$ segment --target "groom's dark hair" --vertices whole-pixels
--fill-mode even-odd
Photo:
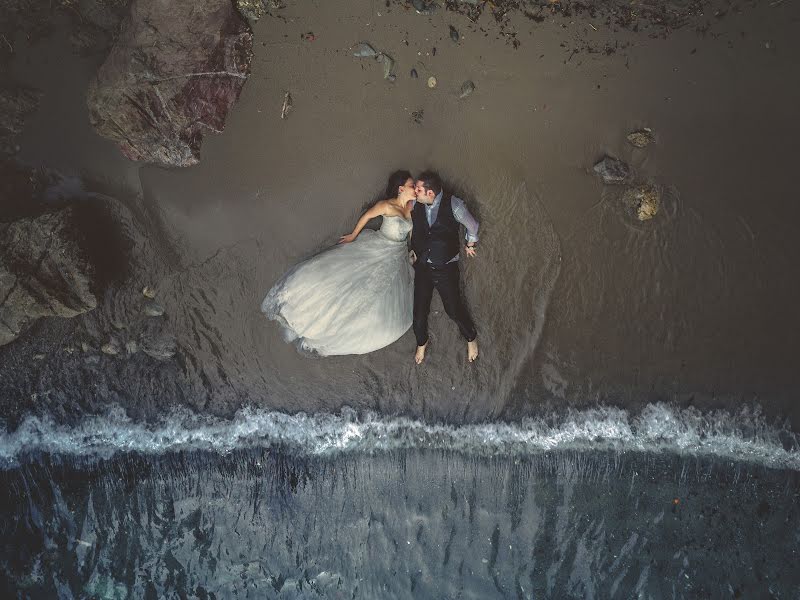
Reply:
[[[433,191],[436,196],[442,191],[442,182],[440,176],[435,171],[427,170],[417,176],[417,181],[422,183],[425,189],[429,191]]]
[[[386,198],[396,198],[398,194],[398,188],[404,185],[408,179],[412,179],[411,173],[407,170],[397,170],[390,175],[388,181],[386,191]]]

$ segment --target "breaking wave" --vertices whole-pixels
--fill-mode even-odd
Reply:
[[[242,409],[230,421],[179,411],[153,425],[132,421],[119,406],[102,415],[87,417],[75,426],[61,425],[51,418],[29,417],[14,431],[0,433],[0,462],[8,469],[39,453],[103,459],[125,452],[156,454],[186,450],[203,450],[224,453],[239,449],[258,447],[279,447],[304,455],[332,455],[356,452],[370,453],[404,449],[423,449],[452,451],[477,456],[521,456],[559,450],[641,452],[658,452],[717,457],[800,471],[800,439],[796,433],[769,425],[758,409],[744,409],[735,415],[725,411],[703,413],[694,408],[679,408],[661,403],[648,405],[636,415],[620,408],[602,407],[510,422],[461,425],[434,424],[402,417],[388,417],[346,409],[339,414],[290,414],[257,409]]]

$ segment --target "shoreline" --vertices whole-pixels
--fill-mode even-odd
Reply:
[[[118,402],[137,418],[151,419],[179,405],[221,417],[260,397],[276,411],[335,412],[343,407],[469,423],[605,402],[633,409],[663,399],[707,409],[737,409],[740,399],[761,401],[765,412],[800,427],[796,370],[799,284],[791,275],[799,248],[793,225],[800,216],[792,181],[800,87],[786,78],[799,45],[794,34],[797,7],[758,5],[718,20],[704,33],[683,28],[662,39],[624,29],[593,31],[586,14],[536,22],[516,13],[508,16],[520,43],[516,50],[485,13],[474,28],[467,17],[442,10],[430,19],[396,7],[379,17],[364,7],[291,5],[278,17],[256,22],[253,69],[222,133],[205,137],[200,164],[180,171],[132,163],[91,130],[86,117],[85,88],[103,56],[74,57],[64,30],[29,47],[17,39],[9,71],[15,81],[44,91],[40,107],[26,122],[17,158],[25,164],[83,178],[85,190],[64,193],[67,202],[116,188],[110,201],[130,243],[131,275],[99,296],[98,309],[67,321],[43,318],[24,336],[0,348],[0,394],[7,421],[42,412],[75,416]],[[339,237],[394,167],[433,167],[464,189],[486,232],[480,258],[463,269],[467,295],[482,333],[482,362],[475,370],[462,363],[463,349],[452,324],[440,313],[430,323],[436,338],[427,370],[412,368],[412,335],[370,356],[309,360],[299,355],[257,311],[262,296],[287,268]],[[658,215],[646,223],[632,222],[620,208],[618,189],[601,184],[591,168],[606,153],[627,161],[642,179],[669,189]],[[379,66],[351,57],[349,47],[364,39],[392,53],[398,80],[382,81]],[[170,340],[173,356],[102,352],[104,344]],[[154,287],[163,317],[143,318],[143,287]],[[626,134],[651,126],[657,141],[643,150],[629,145]],[[285,120],[279,118],[284,91],[291,91],[295,107]],[[473,95],[459,100],[457,91],[467,78],[476,85]],[[461,33],[458,43],[449,38],[450,23]],[[425,87],[429,75],[439,79],[435,90]]]

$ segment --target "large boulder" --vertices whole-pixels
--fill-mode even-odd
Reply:
[[[37,319],[43,317],[73,317],[93,309],[97,306],[97,300],[91,288],[91,268],[72,233],[72,209],[68,208],[34,218],[23,219],[10,223],[0,223],[0,346],[11,342]]]
[[[249,74],[252,55],[252,32],[230,0],[133,0],[117,41],[89,87],[87,98],[91,123],[100,134],[117,142],[127,158],[170,166],[189,166],[197,163],[203,136],[206,131],[221,132],[230,109],[237,99]]]

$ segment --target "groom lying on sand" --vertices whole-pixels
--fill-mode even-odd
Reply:
[[[418,365],[424,361],[428,340],[428,317],[434,288],[438,291],[447,315],[454,321],[467,342],[467,354],[469,362],[476,360],[478,355],[477,333],[462,296],[459,281],[459,224],[466,228],[466,254],[470,257],[476,256],[479,224],[470,213],[461,199],[443,191],[440,177],[434,171],[425,171],[418,176],[415,183],[416,203],[412,212],[413,230],[411,238],[412,259],[414,263],[414,288],[413,327],[417,342],[415,360]]]

